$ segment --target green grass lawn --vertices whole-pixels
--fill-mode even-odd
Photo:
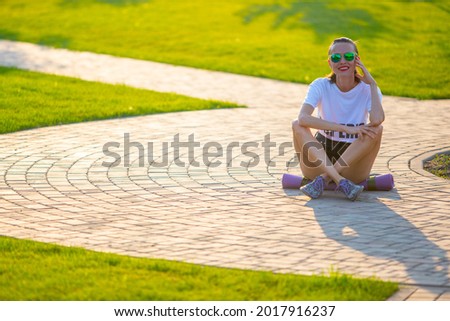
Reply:
[[[373,279],[360,279],[345,275],[334,274],[328,277],[322,276],[306,276],[210,267],[170,261],[129,257],[85,250],[80,248],[66,247],[4,237],[0,237],[0,300],[165,300],[170,301],[187,300],[384,300],[393,294],[398,288],[397,284]]]
[[[446,1],[370,1],[234,0],[195,0],[191,1],[141,0],[2,0],[0,7],[0,38],[32,42],[51,46],[90,51],[197,67],[306,83],[328,73],[327,48],[333,38],[344,35],[359,41],[361,57],[378,82],[384,94],[425,98],[450,98],[450,77],[448,71],[450,56],[450,3]]]
[[[428,161],[424,164],[424,169],[439,177],[445,178],[450,180],[450,154],[446,154],[442,153],[444,154],[438,154],[432,159]]]
[[[84,81],[67,77],[63,77],[25,71],[9,68],[0,67],[0,134],[25,129],[94,120],[167,112],[237,107],[237,104],[207,100],[196,99],[175,94],[162,93],[128,87],[121,85],[113,85]]]

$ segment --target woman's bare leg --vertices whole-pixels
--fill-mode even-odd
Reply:
[[[326,181],[333,180],[337,185],[341,179],[346,178],[356,183],[360,183],[369,177],[374,162],[380,148],[382,135],[382,126],[374,127],[377,135],[373,138],[367,136],[359,138],[349,146],[338,161],[332,166],[321,144],[315,138],[312,134],[310,129],[299,125],[298,120],[295,120],[292,125],[293,129],[294,145],[303,175],[309,179],[313,179],[321,174]]]
[[[346,178],[356,183],[360,183],[369,177],[372,167],[380,148],[382,135],[382,126],[378,126],[373,128],[376,129],[376,136],[373,138],[366,136],[364,138],[360,137],[348,147],[341,157],[334,165],[336,171]]]
[[[325,151],[321,145],[312,134],[310,129],[306,127],[300,126],[298,120],[294,120],[292,124],[294,145],[303,175],[309,179],[313,180],[320,175],[330,178],[337,183],[344,178],[337,171],[328,158]]]

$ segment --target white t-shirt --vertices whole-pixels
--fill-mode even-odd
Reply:
[[[311,83],[306,96],[303,102],[318,108],[318,115],[321,119],[335,123],[350,126],[359,126],[368,123],[368,116],[371,109],[371,95],[370,86],[362,81],[348,92],[342,92],[335,83],[331,83],[328,78],[318,78]],[[344,132],[340,132],[331,130],[319,130],[320,133],[326,137],[335,141],[349,142],[350,143],[357,139],[357,135],[351,135]],[[378,92],[381,102],[382,96],[379,87]]]

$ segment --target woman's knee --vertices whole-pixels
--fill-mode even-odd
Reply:
[[[381,125],[376,126],[368,127],[372,130],[370,131],[376,136],[374,137],[379,137],[381,136],[383,131],[383,126]]]
[[[292,129],[295,133],[299,128],[300,126],[301,128],[300,123],[298,119],[294,119],[292,122]]]
[[[375,129],[375,132],[377,136],[381,136],[383,131],[383,126],[381,125],[379,125],[372,128]]]
[[[381,125],[379,125],[372,128],[376,129],[375,130],[375,140],[380,140],[382,136],[383,132],[383,126]]]
[[[310,129],[306,127],[300,125],[300,123],[298,119],[296,119],[292,121],[292,129],[294,133],[299,134],[310,133]]]
[[[360,136],[356,139],[362,143],[374,143],[380,140],[381,140],[383,129],[384,128],[380,125],[378,126],[371,127],[373,135],[373,137],[372,137],[368,135],[358,135]],[[369,140],[365,139],[367,138],[371,138]]]

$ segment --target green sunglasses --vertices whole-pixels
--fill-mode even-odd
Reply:
[[[330,58],[332,62],[336,63],[342,60],[342,54],[344,58],[347,61],[353,61],[357,55],[356,53],[352,52],[348,52],[343,54],[337,53],[333,53],[335,54],[330,55]]]

